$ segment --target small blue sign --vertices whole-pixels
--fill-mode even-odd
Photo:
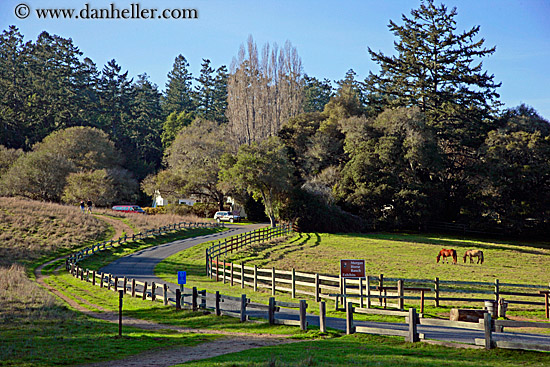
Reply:
[[[186,284],[186,271],[178,271],[178,284],[182,285]]]

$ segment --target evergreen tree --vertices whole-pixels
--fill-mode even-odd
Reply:
[[[445,5],[435,6],[433,0],[424,0],[419,8],[411,11],[411,17],[402,16],[403,25],[398,25],[391,20],[388,28],[398,39],[395,43],[396,56],[389,56],[369,50],[372,60],[381,66],[380,74],[370,74],[366,81],[367,91],[378,96],[385,95],[385,102],[391,106],[417,106],[426,114],[429,123],[437,127],[448,138],[454,138],[462,142],[471,143],[470,139],[480,141],[474,137],[480,130],[479,124],[492,113],[499,97],[495,89],[501,85],[494,82],[494,76],[482,71],[481,59],[495,53],[495,47],[484,48],[484,39],[475,40],[481,27],[475,26],[466,32],[456,33],[456,8],[449,10]],[[472,131],[476,133],[469,136],[463,134]]]
[[[190,112],[195,110],[194,91],[193,93],[192,86],[193,77],[189,69],[189,64],[184,56],[180,54],[176,58],[173,65],[173,69],[168,74],[168,81],[166,84],[165,96],[163,102],[163,109],[166,116],[173,112],[179,113],[185,111]]]
[[[200,72],[200,76],[196,79],[199,84],[195,87],[196,91],[197,111],[198,116],[206,119],[212,121],[214,120],[214,97],[215,79],[213,75],[214,69],[210,65],[210,59],[203,59],[202,67]]]
[[[475,173],[474,165],[477,159],[477,151],[482,144],[493,120],[493,113],[498,105],[496,89],[501,85],[494,82],[494,77],[483,70],[481,59],[495,53],[495,47],[484,48],[484,39],[476,40],[481,27],[475,26],[468,30],[460,33],[456,31],[456,8],[449,10],[445,5],[435,6],[433,0],[424,0],[419,8],[411,11],[411,17],[402,16],[402,26],[390,21],[389,29],[397,38],[395,44],[396,56],[389,56],[369,50],[372,60],[380,65],[380,74],[371,73],[365,81],[367,100],[377,102],[374,107],[380,110],[380,101],[390,107],[402,106],[409,107],[417,106],[426,115],[426,126],[434,131],[439,149],[444,157],[444,167],[437,174],[448,196],[444,199],[445,207],[441,217],[454,221],[467,203],[469,182]]]
[[[121,145],[121,139],[124,134],[124,126],[131,117],[130,104],[133,98],[131,85],[134,79],[128,79],[128,71],[121,73],[121,68],[113,58],[104,66],[98,85],[98,90],[100,101],[101,115],[100,124],[104,130],[108,132],[111,138],[119,148]]]
[[[131,119],[125,127],[124,138],[129,147],[123,151],[128,152],[133,152],[133,154],[127,154],[129,160],[135,170],[137,176],[142,178],[155,169],[159,167],[162,156],[162,145],[160,135],[162,123],[162,112],[160,104],[161,93],[158,91],[158,87],[150,82],[146,74],[138,75],[138,80],[132,86],[131,115]]]
[[[224,64],[216,70],[216,75],[214,80],[213,113],[213,120],[219,123],[227,123],[228,121],[226,116],[228,88],[228,80],[229,76],[227,68]]]
[[[9,148],[20,148],[25,147],[25,132],[28,131],[27,125],[30,121],[25,118],[26,99],[28,92],[28,80],[27,71],[30,48],[30,44],[24,42],[24,37],[15,26],[11,26],[8,30],[3,31],[0,37],[0,140],[2,144]]]
[[[314,77],[310,77],[306,75],[304,78],[304,112],[322,112],[325,106],[329,101],[333,93],[332,86],[330,80],[326,79],[322,81]]]

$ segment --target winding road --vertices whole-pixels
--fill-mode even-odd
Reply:
[[[131,278],[144,282],[167,283],[154,275],[154,267],[167,257],[204,242],[221,239],[250,231],[265,226],[265,224],[257,224],[255,225],[227,225],[229,230],[219,233],[176,241],[143,250],[120,259],[99,270],[117,276]],[[425,338],[444,342],[459,343],[458,346],[473,347],[476,338],[484,338],[484,331],[479,331],[437,326],[426,326],[418,325],[418,332],[425,334]],[[493,333],[493,339],[520,342],[541,344],[550,346],[550,336],[530,334],[501,332],[503,333]],[[354,321],[355,326],[379,327],[390,328],[398,330],[408,330],[408,324]],[[327,327],[346,331],[346,320],[338,318],[327,318]],[[277,315],[281,318],[298,319],[298,312],[290,309],[282,309]],[[237,311],[241,308],[238,303],[225,300],[223,308],[227,310]],[[253,307],[246,313],[251,317],[260,317],[267,318],[267,311],[254,311]],[[319,325],[319,317],[308,313],[307,320],[310,325]],[[214,307],[214,296],[210,294],[207,298],[207,306]],[[168,283],[169,289],[177,289],[180,285]],[[173,293],[170,297],[174,298]]]

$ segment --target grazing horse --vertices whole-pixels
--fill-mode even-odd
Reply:
[[[484,256],[483,251],[479,250],[467,250],[465,253],[463,259],[465,264],[466,260],[466,259],[469,255],[470,261],[470,263],[473,263],[473,257],[477,257],[477,264],[483,264],[484,260]]]
[[[457,254],[456,250],[452,249],[442,249],[437,256],[437,263],[439,263],[441,257],[443,257],[443,263],[446,259],[447,260],[447,264],[448,262],[447,257],[452,257],[453,261],[453,264],[457,264]]]

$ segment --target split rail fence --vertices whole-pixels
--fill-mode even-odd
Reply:
[[[423,314],[425,301],[433,301],[437,308],[444,302],[449,303],[463,302],[472,304],[503,300],[510,304],[538,306],[544,307],[546,318],[550,318],[548,296],[550,292],[550,285],[536,285],[501,282],[497,279],[493,282],[474,282],[432,279],[385,278],[383,274],[376,276],[369,275],[364,279],[347,279],[332,275],[321,274],[271,268],[260,268],[256,266],[247,266],[243,263],[237,264],[216,258],[208,257],[207,251],[207,271],[210,278],[234,286],[249,287],[256,291],[260,289],[270,290],[273,297],[278,293],[289,293],[293,299],[300,295],[312,296],[316,302],[325,299],[334,300],[335,308],[342,310],[348,299],[362,308],[378,307],[404,310],[404,301],[417,301]],[[229,246],[230,241],[224,254],[238,248]]]
[[[398,301],[393,307],[403,309],[403,300],[410,299],[424,301],[424,292],[434,293],[434,297],[425,297],[436,302],[449,301],[475,302],[481,300],[464,297],[442,297],[441,293],[447,292],[461,294],[471,293],[491,295],[498,299],[501,295],[542,296],[534,293],[503,291],[502,287],[534,289],[545,289],[539,292],[548,296],[548,288],[541,286],[495,283],[443,281],[439,280],[399,279],[369,276],[366,280],[352,280],[326,275],[272,269],[261,269],[240,264],[236,266],[219,260],[220,256],[248,245],[266,241],[272,238],[290,233],[293,229],[287,225],[276,228],[264,229],[232,237],[209,248],[206,253],[208,275],[220,281],[252,287],[256,291],[260,288],[270,288],[273,296],[278,292],[291,292],[293,299],[299,294],[313,296],[319,303],[319,325],[322,332],[326,332],[326,305],[322,298],[334,298],[337,309],[340,301],[346,312],[346,332],[401,336],[411,342],[423,341],[426,337],[418,331],[418,325],[450,327],[484,331],[484,338],[475,339],[475,343],[486,348],[505,348],[550,351],[550,346],[495,340],[493,332],[503,332],[503,328],[526,327],[549,328],[550,324],[501,320],[493,320],[489,312],[484,312],[484,318],[477,323],[422,318],[413,307],[406,312],[399,310],[375,309],[369,308],[375,303],[388,306],[385,301],[393,299]],[[272,324],[296,325],[307,331],[306,313],[308,305],[304,299],[296,303],[280,302],[271,297],[268,305],[252,304],[245,294],[240,297],[225,296],[217,292],[214,296],[214,307],[207,307],[207,293],[193,288],[191,293],[183,293],[181,288],[171,290],[167,284],[146,283],[78,267],[78,262],[102,249],[126,242],[132,237],[126,236],[118,240],[94,245],[70,256],[67,262],[67,269],[73,276],[99,287],[155,302],[161,302],[165,305],[173,304],[178,310],[187,304],[191,310],[210,309],[217,315],[237,317],[243,322],[248,320],[247,310],[256,309],[267,311],[267,320]],[[403,330],[387,327],[383,324],[379,327],[355,326],[353,319],[353,313],[380,313],[404,316],[409,329]],[[281,308],[299,308],[299,321],[275,317]],[[158,235],[179,228],[195,228],[190,224],[175,225],[145,232],[149,235]],[[487,290],[471,292],[459,287],[472,285],[492,287],[491,291]],[[220,306],[226,300],[240,305],[239,310],[229,309],[225,310]],[[423,293],[419,296],[406,296],[405,292],[419,292]],[[520,304],[541,304],[536,302],[516,301]],[[142,238],[145,234],[140,233],[132,238]],[[404,283],[416,285],[407,288]],[[201,222],[198,227],[207,226]],[[397,291],[395,295],[387,291]],[[359,302],[360,308],[354,307]]]
[[[144,282],[137,280],[83,268],[78,265],[80,261],[103,250],[132,241],[152,236],[156,236],[176,230],[196,228],[214,228],[224,226],[217,223],[193,223],[181,222],[129,236],[125,236],[115,240],[105,241],[83,249],[70,255],[66,261],[66,270],[78,279],[107,290],[118,292],[152,302],[161,302],[165,305],[174,305],[178,310],[187,306],[194,311],[201,309],[212,310],[218,316],[224,315],[239,318],[242,323],[250,319],[246,310],[265,310],[267,318],[271,324],[280,324],[300,326],[302,330],[307,330],[306,313],[307,304],[303,300],[298,303],[278,302],[273,297],[268,305],[253,303],[244,294],[240,297],[222,295],[217,292],[213,296],[214,307],[207,307],[207,294],[205,290],[198,290],[194,286],[190,293],[183,293],[183,287],[171,289],[167,283]],[[215,249],[221,252],[228,251],[233,246],[243,246],[253,243],[260,243],[288,233],[293,229],[288,225],[282,227],[266,228],[236,236],[224,241],[220,241]],[[274,317],[281,308],[300,308],[300,321]],[[230,301],[234,304],[239,304],[239,311],[230,308],[224,309],[220,305],[225,301]]]

